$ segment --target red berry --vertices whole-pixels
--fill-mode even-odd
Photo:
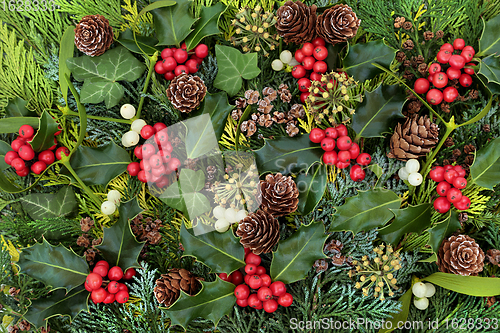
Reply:
[[[441,181],[437,186],[436,190],[439,196],[446,197],[447,194],[451,187],[451,186],[448,182],[444,181]],[[444,180],[444,176],[443,174],[443,178]],[[443,173],[444,175],[444,172]]]
[[[161,60],[159,60],[155,65],[155,67],[154,68],[156,73],[162,75],[166,73],[168,71],[164,69],[163,65],[163,61]]]
[[[443,64],[447,64],[452,55],[452,53],[447,50],[442,50],[438,52],[436,58],[439,63]]]
[[[450,87],[446,87],[443,92],[443,97],[444,101],[450,103],[456,100],[456,99],[459,95],[458,90],[454,87],[448,86]]]
[[[437,89],[432,89],[428,91],[426,97],[427,102],[428,102],[433,105],[437,105],[441,103],[443,99],[443,93]]]
[[[446,198],[452,203],[459,202],[462,197],[462,193],[459,189],[451,187],[448,191]]]
[[[248,280],[248,285],[253,289],[259,289],[262,285],[262,279],[257,275],[253,275],[247,274],[251,276],[250,277]]]
[[[321,147],[324,151],[329,152],[329,151],[333,151],[335,147],[335,140],[331,138],[327,137],[325,137],[321,142]]]
[[[305,70],[312,70],[314,65],[316,61],[312,56],[306,56],[303,61],[302,64]]]
[[[458,189],[462,189],[466,188],[467,184],[467,180],[463,177],[459,176],[453,180],[453,186]]]
[[[155,134],[155,141],[159,148],[162,149],[161,147],[165,146],[169,139],[169,137],[166,129],[160,131]]]
[[[450,165],[446,165],[442,167],[446,170],[454,169],[454,166]]]
[[[448,77],[445,73],[441,72],[438,72],[434,74],[433,81],[433,85],[437,88],[441,88],[445,87],[448,83]]]
[[[459,55],[453,55],[450,57],[449,64],[452,68],[458,69],[462,69],[465,66],[466,60],[463,56]]]
[[[250,277],[252,276],[249,275],[245,275],[244,278],[244,283],[248,285]]]
[[[97,262],[96,265],[96,266],[100,266],[101,265],[105,266],[108,271],[109,267],[109,263],[108,262],[104,260],[101,260]]]
[[[430,65],[428,70],[431,75],[436,73],[441,72],[441,65],[438,63],[434,63]]]
[[[181,64],[185,63],[188,58],[188,54],[185,50],[181,49],[177,49],[174,53],[173,57],[177,63],[177,64]]]
[[[276,281],[272,283],[269,288],[274,296],[279,296],[277,297],[284,295],[286,292],[286,285],[281,281]]]
[[[444,178],[448,183],[453,184],[454,179],[458,176],[458,173],[456,171],[452,169],[447,169],[449,170],[445,170],[444,174]]]
[[[148,160],[143,159],[139,164],[140,165],[140,169],[146,171],[146,172],[150,172],[152,168]]]
[[[234,285],[239,285],[243,283],[243,274],[238,270],[237,270],[232,273],[231,273],[229,277]]]
[[[14,140],[13,140],[11,144],[11,148],[16,152],[18,152],[19,148],[24,145],[26,144],[25,141],[19,138]]]
[[[179,159],[175,158],[171,158],[168,164],[167,165],[167,171],[171,171],[172,172],[178,170],[178,169],[181,165],[181,163]]]
[[[462,195],[461,199],[457,202],[454,203],[454,207],[459,210],[466,210],[470,208],[471,203],[470,199],[466,196],[464,196]]]
[[[147,140],[148,139],[155,134],[155,132],[154,128],[150,125],[146,125],[141,129],[140,134],[142,138]]]
[[[156,151],[155,147],[151,144],[149,143],[142,145],[142,158],[145,160],[149,160],[149,159]]]
[[[300,99],[302,103],[305,103],[307,98],[310,94],[310,92],[303,92],[302,94],[301,92]]]
[[[123,283],[119,283],[119,291],[127,291],[128,293],[128,287]]]
[[[169,71],[173,71],[177,66],[177,63],[174,57],[166,57],[162,62],[162,66],[165,72],[162,74],[164,74]]]
[[[311,85],[311,80],[307,78],[302,78],[298,80],[298,83],[299,91],[304,92],[308,92]]]
[[[94,291],[88,286],[86,282],[84,284],[85,289],[90,292]]]
[[[123,279],[126,280],[132,280],[132,279],[136,274],[136,270],[133,268],[129,268],[125,271]]]
[[[115,267],[110,268],[108,272],[108,276],[110,280],[117,281],[121,280],[123,277],[123,272],[121,268],[117,266],[113,266]]]
[[[464,39],[458,38],[454,40],[453,44],[453,48],[456,50],[461,50],[465,47],[465,43]]]
[[[245,307],[248,306],[248,299],[237,299],[236,302],[237,305],[241,307]]]
[[[164,123],[160,122],[158,122],[154,124],[153,127],[154,128],[156,133],[161,131],[167,128],[167,127]],[[166,133],[168,134],[166,129],[165,132]]]
[[[321,143],[321,142],[325,137],[325,131],[321,129],[317,128],[313,128],[309,134],[309,138],[311,142],[316,143]]]
[[[208,56],[209,50],[207,46],[208,45],[203,44],[199,44],[195,49],[195,53],[198,58],[202,59]]]
[[[306,75],[306,71],[304,67],[301,65],[297,65],[293,67],[292,72],[292,76],[297,79],[299,79],[305,76]]]
[[[440,50],[446,50],[450,52],[451,53],[453,53],[454,49],[452,45],[449,43],[445,43],[445,44],[441,46]]]
[[[313,67],[313,71],[319,73],[326,73],[327,69],[327,64],[323,61],[318,61],[314,63]]]
[[[465,62],[470,62],[473,58],[475,54],[475,50],[470,46],[466,46],[462,51],[461,56],[467,61]]]
[[[316,38],[311,41],[311,42],[315,47],[320,46],[325,46],[326,44],[324,39],[320,37],[316,37]]]
[[[273,298],[273,295],[270,289],[266,287],[262,287],[258,289],[257,295],[259,300],[263,302]]]
[[[351,148],[353,144],[351,139],[349,136],[343,135],[344,136],[340,136],[337,140],[337,146],[339,150],[343,151],[347,151]]]
[[[350,161],[349,163],[345,163],[340,161],[338,161],[336,165],[336,167],[340,169],[344,169],[348,167],[350,165]]]
[[[234,290],[234,295],[235,295],[237,299],[246,299],[248,298],[250,294],[250,290],[248,286],[244,284],[240,284],[242,285],[238,285]]]
[[[319,82],[321,80],[322,76],[320,73],[312,72],[309,77],[311,81],[317,81]]]
[[[339,151],[337,157],[338,155],[338,158],[339,162],[346,163],[350,163],[350,155],[349,151],[343,150],[341,151]]]
[[[336,139],[338,136],[338,131],[334,128],[330,127],[325,130],[325,134],[328,138],[329,137],[333,139]]]
[[[19,158],[18,154],[14,151],[8,151],[5,155],[4,160],[6,164],[11,165],[13,159],[14,160],[15,158]]]
[[[170,142],[167,142],[163,144],[161,148],[162,148],[162,150],[167,152],[170,153],[173,151],[173,147]]]
[[[245,263],[248,264],[252,264],[256,266],[259,266],[261,263],[261,257],[258,255],[253,254],[255,253],[249,252],[245,257]]]
[[[442,214],[447,212],[451,208],[451,204],[450,203],[446,197],[439,197],[437,198],[436,198],[433,204],[434,208],[437,212]]]
[[[257,266],[253,264],[248,264],[245,266],[245,270],[246,274],[253,275],[257,274],[256,273]]]
[[[189,74],[189,71],[186,66],[182,65],[178,65],[174,70],[175,77],[176,76],[178,76],[182,74]]]
[[[55,154],[55,158],[56,156],[57,160],[61,160],[63,153],[65,156],[69,156],[70,152],[68,148],[66,147],[60,147],[56,150]]]
[[[219,276],[220,279],[227,282],[232,282],[231,278],[225,273],[220,273]]]
[[[110,304],[114,302],[115,300],[115,294],[110,293],[108,292],[107,296],[102,303],[106,304]]]
[[[338,155],[336,151],[329,151],[324,153],[322,158],[323,162],[327,165],[336,165],[338,162]]]
[[[266,274],[266,269],[262,266],[257,266],[255,273],[255,274],[260,276],[264,274]]]
[[[291,294],[287,293],[278,298],[278,304],[284,307],[286,307],[290,306],[293,302],[293,297]]]
[[[127,302],[129,298],[129,293],[127,291],[123,290],[122,290],[115,294],[115,298],[118,303],[122,304]]]
[[[108,294],[105,289],[101,288],[97,288],[99,289],[94,289],[91,294],[91,298],[95,304],[103,302],[106,298]]]
[[[49,150],[45,150],[45,151],[40,152],[38,156],[38,160],[43,162],[47,165],[48,165],[52,164],[55,160],[55,156],[53,152]]]
[[[422,94],[426,93],[429,89],[430,85],[430,82],[425,78],[420,78],[416,80],[414,85],[414,89],[417,94]]]
[[[433,81],[433,74],[430,74],[427,78],[427,79],[431,84]]]
[[[164,76],[165,79],[169,81],[173,80],[175,77],[175,75],[173,71],[167,71]]]
[[[143,159],[143,155],[142,150],[143,146],[141,145],[137,145],[134,149],[134,154],[137,158],[141,160]]]
[[[446,72],[448,76],[449,79],[458,79],[462,73],[461,74],[461,70],[453,68],[454,67],[449,67]]]
[[[305,56],[301,49],[299,49],[296,51],[294,56],[296,61],[300,63],[304,60]]]
[[[475,64],[473,63],[467,63],[465,68],[463,69],[466,74],[473,75],[475,74],[475,72],[473,68],[471,68],[473,66],[475,66]],[[469,67],[467,66],[471,66],[471,67]]]
[[[108,268],[106,266],[102,265],[96,265],[93,270],[92,272],[98,274],[102,277],[105,278],[108,272]]]
[[[370,164],[371,162],[371,156],[367,153],[364,153],[360,154],[356,160],[356,161],[359,165],[366,166]]]
[[[196,60],[192,59],[189,60],[185,63],[187,64],[185,64],[188,69],[190,74],[192,74],[196,73],[199,69],[200,66]]]
[[[144,182],[142,183],[147,183],[147,175],[145,170],[141,170],[137,175],[139,181]]]
[[[21,177],[26,177],[29,173],[29,169],[30,168],[26,167],[20,170],[16,170],[16,174]]]
[[[34,130],[32,126],[25,124],[26,125],[22,125],[19,130],[19,136],[26,139],[28,138],[32,138],[34,135]]]
[[[459,83],[464,87],[468,87],[472,85],[472,77],[468,74],[462,74],[459,79]]]
[[[101,287],[102,283],[102,276],[96,273],[91,273],[86,277],[86,281],[85,283],[93,290],[95,290]]]
[[[36,161],[31,167],[31,171],[38,175],[42,173],[47,167],[47,166],[44,162],[40,161]]]
[[[365,172],[360,165],[354,165],[353,167],[352,165],[350,172],[350,176],[353,181],[360,181],[364,180],[365,176]]]
[[[278,307],[278,303],[273,299],[270,299],[270,300],[263,302],[263,307],[264,311],[268,313],[272,313],[276,311]]]
[[[114,294],[116,294],[119,290],[119,283],[116,281],[110,281],[107,287],[108,292]]]
[[[173,57],[173,52],[170,48],[166,48],[162,50],[161,54],[161,58],[164,59],[165,59],[169,57]]]
[[[251,294],[248,298],[248,306],[249,306],[256,309],[261,309],[262,307],[262,303],[258,298],[257,294]]]
[[[314,58],[321,61],[327,58],[328,54],[327,48],[324,46],[316,46],[314,49],[313,54]]]
[[[360,148],[358,144],[357,143],[353,143],[350,149],[348,150],[350,154],[350,159],[354,160],[359,156],[360,152]]]
[[[31,146],[32,145],[26,144],[19,148],[18,152],[19,158],[20,156],[23,160],[28,161],[32,160],[35,156],[35,153]]]
[[[15,170],[20,171],[24,169],[25,169],[26,166],[24,160],[18,157],[16,158],[15,158],[11,161],[11,165]]]
[[[439,166],[436,166],[432,168],[429,174],[430,178],[436,182],[440,182],[444,181],[444,173],[445,169],[443,167]]]
[[[343,125],[339,125],[334,128],[337,130],[339,138],[341,136],[346,136],[348,135],[348,131],[346,126],[342,124]]]
[[[459,177],[465,177],[466,173],[465,169],[460,165],[457,165],[452,168],[457,172],[457,173]]]
[[[313,44],[308,42],[309,43],[305,43],[302,47],[302,51],[305,56],[312,56],[314,50],[314,46]]]

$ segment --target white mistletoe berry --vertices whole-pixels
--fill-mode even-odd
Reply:
[[[134,106],[130,104],[125,104],[121,106],[120,112],[121,116],[125,119],[132,119],[136,114],[136,110]]]
[[[116,210],[116,206],[113,202],[109,201],[104,201],[101,206],[101,212],[105,215],[109,215],[113,214]]]

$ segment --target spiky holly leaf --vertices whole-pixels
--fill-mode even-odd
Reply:
[[[404,209],[399,209],[391,210],[395,216],[394,221],[389,225],[379,230],[379,235],[382,240],[393,245],[397,245],[402,236],[406,233],[414,232],[419,234],[424,230],[430,226],[431,220],[431,211],[432,205],[428,203],[424,203],[416,206],[410,206]]]
[[[486,144],[482,149],[477,152],[473,165],[470,168],[471,177],[473,182],[480,186],[493,190],[494,186],[500,183],[500,137]]]
[[[67,216],[77,211],[78,207],[78,202],[71,186],[65,186],[56,193],[33,193],[19,199],[24,209],[33,220],[41,220],[45,218],[51,218]]]
[[[12,117],[17,117],[36,116],[36,113],[29,110],[28,110],[26,106],[27,106],[28,102],[18,97],[16,97],[9,101],[9,103],[5,109],[7,118]]]
[[[364,82],[365,80],[372,79],[383,71],[372,65],[373,62],[386,68],[390,68],[390,64],[395,59],[396,50],[385,44],[383,40],[377,40],[366,43],[360,43],[350,46],[347,54],[343,61],[344,63],[344,70],[357,81]]]
[[[32,126],[35,130],[39,125],[39,121],[37,117],[21,117],[17,116],[15,117],[4,118],[0,119],[0,134],[9,133],[16,133],[19,131],[20,127],[26,124]]]
[[[207,93],[198,112],[192,113],[193,117],[198,115],[205,114],[209,114],[211,119],[211,120],[217,140],[220,140],[226,124],[226,121],[230,112],[234,109],[234,106],[229,104],[226,92],[218,92],[220,93],[213,94]]]
[[[306,215],[315,209],[319,202],[322,198],[326,188],[328,171],[325,164],[312,166],[309,170],[301,172],[297,177],[295,181],[299,190],[299,197],[298,210],[302,215]]]
[[[196,23],[193,30],[185,41],[187,50],[190,50],[194,48],[200,43],[202,39],[208,36],[216,35],[220,33],[218,26],[218,22],[220,17],[225,11],[227,6],[220,2],[210,7],[202,7],[201,12],[201,17]]]
[[[12,150],[11,146],[7,142],[3,141],[0,140],[0,172],[5,170],[11,167],[11,166],[6,163],[4,159],[6,153]]]
[[[500,53],[500,36],[498,32],[500,28],[500,15],[497,16],[488,21],[488,22],[484,23],[484,28],[481,37],[479,41],[479,51],[476,55],[476,57],[480,57],[494,54],[499,55]]]
[[[55,133],[59,131],[58,124],[45,110],[39,118],[39,126],[34,137],[30,142],[32,147],[35,152],[40,152],[48,149],[54,145],[54,137]]]
[[[447,218],[442,222],[437,224],[433,227],[427,230],[430,235],[429,244],[432,248],[434,253],[437,253],[442,243],[443,239],[461,227],[458,217],[458,214],[454,211],[450,211]]]
[[[190,11],[190,7],[193,2],[192,0],[176,0],[175,5],[170,5],[165,8],[158,8],[151,11],[153,18],[156,33],[159,41],[158,45],[176,45],[178,48],[182,42],[190,33],[193,29],[191,28],[196,19],[191,16]],[[156,2],[162,2],[160,1],[153,1],[152,6]]]

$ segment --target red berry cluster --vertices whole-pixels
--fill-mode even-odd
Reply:
[[[462,39],[455,39],[453,45],[446,43],[441,47],[436,57],[438,63],[432,63],[429,67],[429,76],[426,78],[420,78],[415,81],[414,86],[415,92],[419,94],[426,94],[426,100],[433,105],[437,105],[444,101],[450,103],[456,100],[459,95],[458,91],[455,87],[447,86],[450,80],[457,79],[462,87],[469,87],[472,83],[472,76],[475,70],[469,66],[476,66],[471,61],[475,55],[475,51],[472,46],[465,46],[465,41]],[[429,90],[431,82],[435,88]],[[438,90],[444,88],[444,90]]]
[[[199,44],[195,49],[188,52],[186,49],[186,44],[182,42],[181,48],[178,49],[174,47],[170,48],[165,48],[161,53],[162,60],[160,60],[156,63],[155,68],[156,73],[163,75],[166,80],[171,80],[182,73],[193,74],[197,72],[205,57],[208,56],[208,47],[204,44]]]
[[[152,126],[146,124],[141,130],[140,136],[146,140],[153,138],[156,145],[152,143],[146,142],[145,144],[136,146],[134,150],[134,154],[141,162],[131,162],[127,167],[128,173],[132,176],[137,176],[140,182],[148,183],[146,182],[155,183],[158,188],[163,188],[169,184],[169,180],[166,176],[177,170],[181,164],[180,160],[172,156],[173,147],[169,139],[167,126],[163,123],[158,122]]]
[[[218,275],[223,280],[230,282],[238,286],[234,289],[234,293],[237,299],[236,303],[242,307],[249,306],[258,310],[263,309],[268,313],[272,313],[276,311],[279,305],[286,307],[290,306],[293,301],[293,296],[286,292],[286,286],[283,282],[279,281],[272,282],[270,276],[266,273],[266,269],[261,264],[261,260],[260,256],[254,254],[245,248],[245,260],[246,264],[245,269],[244,284],[242,280],[243,274],[237,270],[228,276],[224,272]]]
[[[309,135],[310,141],[316,143],[320,143],[321,147],[325,152],[322,157],[323,161],[326,165],[334,165],[341,169],[347,168],[351,164],[351,160],[355,160],[357,164],[352,166],[350,172],[351,179],[354,181],[362,181],[365,177],[365,172],[361,166],[366,166],[370,164],[371,160],[370,154],[366,153],[360,153],[360,148],[358,144],[352,141],[348,135],[348,131],[345,125],[339,125],[337,126],[328,128],[324,130],[317,128],[312,129]]]
[[[109,264],[105,261],[101,259],[95,266],[92,273],[87,276],[84,286],[87,291],[91,292],[91,298],[95,304],[100,303],[110,304],[115,301],[119,303],[126,303],[129,298],[128,287],[123,283],[117,282],[122,279],[125,280],[131,280],[133,276],[135,276],[136,272],[134,268],[129,268],[124,273],[120,267],[116,266],[109,268]],[[110,281],[102,281],[107,276]],[[102,287],[104,282],[107,286]]]
[[[35,134],[32,126],[25,124],[20,127],[19,132],[19,137],[12,141],[11,146],[13,150],[6,153],[4,159],[5,163],[13,167],[18,175],[25,178],[29,173],[30,168],[36,174],[42,173],[48,166],[54,162],[56,157],[60,161],[62,151],[67,157],[70,152],[68,148],[62,146],[55,151],[55,157],[53,150],[55,150],[57,145],[57,141],[54,137],[54,145],[47,150],[41,152],[37,155],[28,141],[32,141]],[[53,135],[58,136],[61,132],[60,130]]]
[[[470,199],[462,194],[461,190],[467,186],[467,181],[464,177],[466,174],[465,170],[459,165],[454,166],[450,165],[443,166],[445,167],[437,166],[433,167],[429,174],[430,178],[439,183],[436,190],[439,196],[434,202],[434,207],[437,212],[442,213],[448,212],[451,207],[451,202],[457,210],[468,210],[471,204]]]

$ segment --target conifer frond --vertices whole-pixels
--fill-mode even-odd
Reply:
[[[110,24],[114,28],[115,35],[126,22],[121,15],[121,7],[120,0],[105,0],[107,1],[93,0],[78,1],[68,0],[54,0],[56,5],[60,6],[59,12],[71,15],[71,19],[72,19],[78,22],[85,16],[90,15],[102,15],[108,19]]]
[[[151,13],[147,13],[139,17],[139,12],[136,0],[132,5],[132,0],[124,0],[124,4],[120,7],[127,13],[121,15],[125,22],[121,28],[122,32],[128,28],[134,31],[138,34],[142,34],[142,30],[138,28],[143,25],[152,26],[153,24],[153,17]]]

